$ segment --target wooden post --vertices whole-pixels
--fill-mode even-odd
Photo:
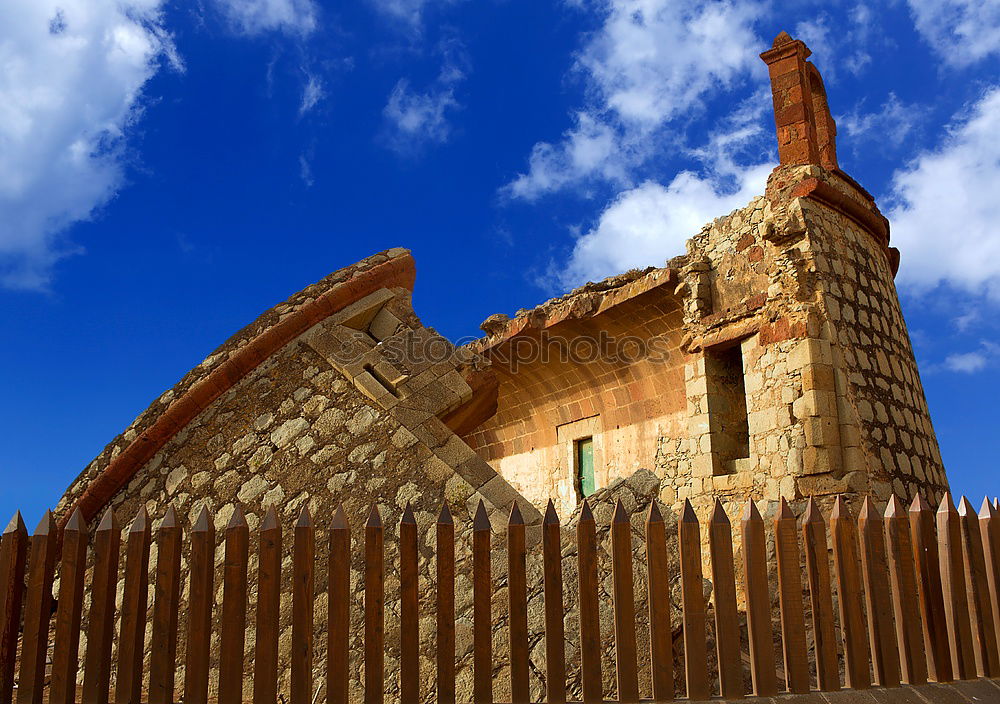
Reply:
[[[997,656],[1000,661],[1000,519],[995,508],[988,498],[984,498],[979,514],[979,522],[980,534],[984,552],[984,566],[989,597],[994,623],[994,630],[997,635],[998,645]]]
[[[632,563],[632,549],[631,522],[620,499],[616,503],[611,525],[613,596],[613,604],[615,620],[616,669],[619,702],[639,702],[635,609],[634,582]]]
[[[59,573],[60,580],[52,662],[49,698],[50,704],[73,704],[76,700],[76,686],[78,666],[78,656],[88,536],[86,524],[78,507],[70,517],[63,530],[62,558]]]
[[[492,591],[491,568],[491,527],[484,503],[480,499],[473,521],[473,676],[473,704],[493,704],[492,682],[492,616],[491,607]]]
[[[455,534],[453,517],[446,503],[443,504],[436,526],[437,549],[436,562],[437,590],[437,704],[455,704],[455,660],[456,656],[455,633]]]
[[[562,561],[561,546],[560,521],[550,498],[547,505],[543,520],[542,532],[545,620],[546,690],[546,704],[566,704],[566,676]]]
[[[797,520],[786,500],[782,498],[774,522],[779,599],[781,615],[782,641],[787,691],[791,693],[808,693],[810,689],[805,628],[803,593],[800,566],[800,554],[797,536]]]
[[[292,624],[290,704],[311,704],[313,697],[314,613],[315,587],[314,575],[315,557],[315,529],[308,505],[304,505],[295,524],[292,567]]]
[[[968,604],[972,625],[973,642],[977,673],[981,677],[1000,677],[1000,665],[997,652],[997,634],[995,630],[992,605],[989,593],[984,552],[978,517],[970,502],[963,496],[958,509],[960,519]]]
[[[17,699],[18,704],[42,704],[49,629],[51,614],[52,587],[58,532],[51,511],[46,511],[30,540],[29,560],[27,571],[27,591],[25,600]]]
[[[184,695],[184,704],[208,704],[208,695],[212,610],[214,599],[214,575],[215,531],[213,515],[204,505],[191,530],[191,547],[189,565],[188,627]]]
[[[768,583],[766,542],[763,519],[753,501],[748,500],[742,519],[743,554],[747,609],[747,618],[751,667],[754,694],[759,697],[775,696],[778,692],[774,654],[774,645],[771,617],[771,603]]]
[[[876,684],[883,687],[898,687],[900,683],[899,658],[893,620],[893,610],[887,571],[887,556],[885,546],[883,517],[875,508],[869,497],[865,497],[859,514],[858,523],[861,542],[862,573],[865,590],[865,601],[868,615],[869,643]]]
[[[157,561],[155,571],[149,689],[149,704],[173,704],[174,700],[180,583],[180,568],[182,541],[182,534],[173,505],[169,505],[157,531]]]
[[[17,643],[20,628],[28,536],[21,514],[17,510],[0,539],[0,704],[10,704],[12,700]]]
[[[223,597],[220,635],[218,704],[242,704],[243,697],[248,579],[249,529],[242,510],[238,504],[225,530],[225,548],[223,572]]]
[[[655,701],[671,701],[674,696],[673,650],[670,605],[670,585],[666,544],[666,526],[655,498],[650,504],[646,524],[646,537],[648,584],[648,605],[650,628],[650,655],[652,675],[653,697]]]
[[[120,537],[120,528],[110,507],[106,511],[95,533],[94,542],[94,566],[91,586],[82,698],[83,704],[108,704],[116,592],[117,586]]]
[[[384,654],[385,650],[384,627],[384,539],[383,526],[377,505],[373,505],[365,527],[365,581],[364,604],[365,630],[365,704],[384,704]]]
[[[147,618],[148,590],[148,568],[151,534],[151,528],[148,515],[143,505],[130,527],[127,538],[124,583],[117,657],[118,661],[115,695],[115,704],[141,704],[143,674],[142,670]]]
[[[909,520],[905,508],[894,494],[890,498],[884,517],[884,529],[886,541],[888,570],[891,583],[891,594],[902,681],[912,685],[925,685],[927,678],[927,662],[921,633],[922,629]]]
[[[400,602],[400,640],[399,683],[401,704],[417,704],[419,700],[420,679],[419,656],[419,614],[417,534],[417,526],[411,506],[407,501],[399,526]]]
[[[917,494],[909,509],[909,513],[915,568],[919,589],[925,651],[927,655],[928,676],[936,682],[950,682],[953,678],[952,664],[946,623],[933,510],[921,494]]]
[[[697,517],[689,501],[685,500],[684,508],[678,522],[678,534],[682,595],[683,630],[687,695],[690,700],[708,699],[710,695],[707,668],[706,622],[702,572],[700,530]]]
[[[831,514],[831,529],[834,545],[834,559],[837,576],[837,585],[840,620],[845,658],[845,675],[847,687],[858,690],[871,687],[871,678],[868,660],[869,652],[866,642],[867,627],[862,609],[863,593],[858,561],[858,545],[856,525],[842,496],[838,496]]]
[[[577,525],[579,606],[582,693],[584,704],[603,702],[603,685],[601,665],[601,644],[599,610],[596,541],[596,525],[588,502],[584,499]]]
[[[516,500],[512,505],[507,528],[508,584],[508,604],[511,698],[512,704],[526,704],[530,701],[529,684],[529,657],[528,632],[525,524]]]
[[[828,545],[825,522],[814,499],[810,498],[803,518],[802,531],[812,616],[812,622],[815,651],[818,689],[822,691],[835,691],[840,689],[839,668],[834,626]]]
[[[936,515],[938,532],[939,558],[946,623],[950,649],[953,675],[960,679],[975,679],[976,669],[972,645],[972,636],[964,567],[960,519],[950,495],[947,491],[942,498]]]
[[[253,681],[253,704],[278,704],[277,681],[282,549],[282,530],[273,504],[266,511],[258,532],[258,547],[259,545]]]
[[[741,638],[737,606],[731,524],[720,500],[716,499],[714,509],[708,525],[710,557],[715,607],[716,640],[721,696],[725,699],[744,697],[743,670],[741,656]]]
[[[347,704],[349,697],[349,672],[350,660],[349,637],[351,628],[350,617],[351,590],[350,586],[351,542],[350,527],[341,503],[334,514],[330,525],[329,538],[328,573],[328,616],[329,620],[327,638],[327,704]]]

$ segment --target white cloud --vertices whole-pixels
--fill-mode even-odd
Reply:
[[[910,9],[919,32],[947,63],[956,66],[965,66],[980,60],[992,54],[1000,54],[1000,4],[994,0],[909,0]]]
[[[948,355],[945,359],[943,364],[944,368],[950,371],[969,374],[975,373],[993,365],[1000,357],[1000,345],[986,340],[981,340],[978,350]]]
[[[391,91],[384,109],[385,126],[383,135],[386,145],[400,154],[413,155],[429,144],[441,144],[446,142],[451,134],[450,114],[462,108],[455,96],[456,87],[466,78],[467,64],[460,46],[455,42],[446,43],[442,49],[446,57],[441,72],[431,85],[424,91],[413,90],[408,79],[400,79]]]
[[[531,200],[545,194],[596,179],[624,183],[635,168],[647,162],[667,140],[664,127],[673,125],[671,139],[683,141],[683,129],[673,124],[702,107],[703,100],[756,71],[763,77],[764,67],[756,56],[762,44],[752,28],[763,11],[757,3],[708,0],[680,4],[671,0],[611,0],[605,4],[605,22],[581,50],[574,68],[586,78],[588,105],[570,114],[574,124],[557,143],[539,142],[532,148],[527,172],[519,175],[503,189],[508,196]]]
[[[743,206],[763,192],[773,165],[766,161],[742,167],[733,158],[759,139],[762,128],[746,126],[717,132],[705,147],[692,153],[707,166],[703,176],[687,170],[677,174],[667,186],[649,180],[634,188],[620,193],[605,209],[592,229],[577,240],[567,265],[554,270],[554,277],[561,286],[573,287],[588,280],[596,280],[634,268],[661,266],[666,259],[684,253],[686,241],[700,230],[704,224],[721,215]],[[734,122],[747,118],[738,111]]]
[[[317,27],[317,9],[312,0],[215,0],[217,6],[233,29],[241,34],[256,35],[272,31],[277,31],[289,34],[307,35]]]
[[[455,2],[453,0],[369,0],[381,14],[415,32],[420,33],[425,9],[436,2],[443,3]]]
[[[520,175],[504,189],[512,197],[531,200],[574,183],[585,177],[596,176],[612,182],[626,183],[629,168],[636,160],[635,147],[627,148],[621,144],[621,135],[606,123],[595,118],[587,112],[579,112],[574,116],[575,126],[565,132],[561,141],[554,145],[547,142],[535,143],[530,156],[528,172]]]
[[[760,7],[751,2],[707,1],[680,3],[670,0],[611,0],[605,24],[579,56],[578,65],[587,72],[594,88],[599,92],[602,105],[627,124],[653,128],[696,106],[704,94],[727,84],[739,75],[761,64],[757,56],[761,43],[752,28],[760,13]]]
[[[450,86],[435,86],[426,92],[412,91],[408,79],[400,79],[391,92],[383,113],[390,126],[390,144],[398,151],[408,152],[418,148],[427,143],[442,143],[448,140],[451,128],[446,112],[459,107],[454,97],[454,89]]]
[[[9,288],[44,289],[50,282],[53,265],[61,258],[80,250],[62,235],[70,224],[86,219],[116,194],[124,179],[124,143],[128,128],[142,113],[142,89],[164,60],[183,68],[160,18],[160,0],[120,0],[114,3],[85,0],[7,0],[0,3],[0,135],[0,283]]]
[[[964,373],[973,373],[982,370],[987,365],[987,359],[983,354],[976,352],[969,352],[949,355],[944,362],[946,368],[952,371]]]
[[[878,110],[865,112],[859,104],[851,112],[837,117],[838,132],[851,138],[849,143],[856,152],[863,143],[872,141],[885,145],[900,146],[908,140],[925,112],[915,105],[902,103],[892,91]]]
[[[996,196],[1000,179],[1000,87],[994,87],[966,111],[966,115],[954,122],[938,148],[923,153],[893,177],[892,197],[895,204],[888,213],[892,226],[892,238],[902,255],[897,284],[906,291],[919,294],[943,284],[1000,303],[1000,199]]]
[[[322,80],[317,76],[307,72],[307,80],[303,89],[303,93],[299,108],[299,115],[301,116],[313,109],[325,96],[324,86]]]
[[[314,177],[309,159],[305,154],[300,154],[299,158],[300,178],[307,187],[312,187],[314,184]]]

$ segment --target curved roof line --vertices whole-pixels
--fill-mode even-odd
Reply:
[[[356,273],[351,278],[339,283],[281,318],[238,349],[173,402],[90,482],[82,494],[62,517],[64,523],[78,507],[88,523],[138,471],[168,442],[202,411],[280,349],[313,326],[349,305],[382,288],[407,288],[412,292],[415,280],[415,262],[409,251],[402,248],[381,253],[389,259]]]

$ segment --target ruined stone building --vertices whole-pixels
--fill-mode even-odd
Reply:
[[[451,487],[484,498],[496,508],[518,499],[530,520],[550,496],[565,513],[585,494],[644,468],[660,478],[660,499],[670,507],[683,500],[799,498],[845,492],[938,496],[948,485],[893,280],[901,255],[889,245],[889,224],[868,192],[838,167],[834,127],[821,78],[804,43],[782,33],[762,56],[770,71],[780,161],[761,196],[706,225],[687,242],[687,251],[665,263],[591,283],[511,318],[495,314],[482,325],[486,337],[460,350],[422,324],[410,307],[416,262],[404,248],[377,254],[311,285],[240,331],[152,404],[69,486],[59,510],[79,505],[89,520],[110,504],[145,505],[155,514],[169,502],[189,510],[206,500],[224,515],[237,501],[249,509],[274,502],[290,511],[306,500],[370,502],[430,495],[436,505]]]
[[[486,337],[458,350],[424,324],[410,308],[416,265],[407,249],[391,249],[337,271],[289,298],[234,335],[152,404],[88,466],[67,490],[57,510],[63,521],[76,506],[93,525],[109,506],[123,524],[143,506],[156,518],[172,503],[190,521],[207,504],[222,529],[240,504],[254,529],[270,504],[288,519],[308,505],[318,526],[326,526],[339,502],[356,527],[374,505],[391,526],[409,502],[421,527],[433,523],[443,500],[450,503],[461,526],[481,498],[499,523],[517,501],[528,524],[536,524],[549,497],[565,518],[590,492],[627,485],[676,512],[686,498],[702,513],[717,496],[731,507],[752,498],[771,508],[780,496],[801,507],[801,498],[854,492],[874,495],[881,504],[894,492],[907,500],[919,492],[935,501],[948,486],[894,282],[901,254],[889,245],[889,224],[867,191],[838,167],[834,126],[821,78],[805,45],[782,32],[762,57],[770,72],[780,160],[763,193],[744,207],[706,224],[674,259],[587,285],[512,317],[493,315],[482,325]]]

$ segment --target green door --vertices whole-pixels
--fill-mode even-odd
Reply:
[[[593,438],[585,438],[575,441],[575,447],[578,491],[581,497],[585,498],[594,493],[595,489],[593,458]]]

